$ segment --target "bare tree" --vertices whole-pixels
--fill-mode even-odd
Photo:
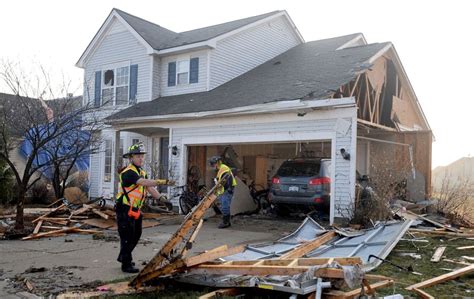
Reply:
[[[38,75],[29,75],[35,72],[23,72],[18,64],[2,61],[0,65],[0,79],[11,91],[12,95],[2,94],[0,118],[0,159],[6,162],[13,173],[17,187],[16,229],[24,229],[23,208],[27,192],[41,177],[40,173],[51,171],[58,177],[65,178],[70,174],[71,170],[78,158],[95,150],[96,141],[94,132],[99,129],[101,123],[95,112],[97,108],[87,105],[71,108],[72,102],[67,100],[53,108],[49,107],[43,99],[55,98],[54,90],[48,73],[42,66]],[[15,159],[14,154],[18,149],[25,146],[29,149],[23,165],[19,165]],[[63,87],[58,90],[62,93],[67,91],[68,84],[63,84]]]

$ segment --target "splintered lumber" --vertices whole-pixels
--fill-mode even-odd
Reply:
[[[106,214],[96,209],[92,209],[92,212],[107,220],[109,219],[109,215]]]
[[[304,258],[281,260],[256,260],[232,261],[221,263],[207,263],[198,265],[187,269],[188,273],[199,274],[210,274],[227,275],[231,274],[244,275],[293,275],[303,273],[309,270],[315,266],[322,266],[327,265],[333,261],[345,266],[361,265],[363,261],[358,257],[353,257],[349,258]],[[344,278],[343,270],[332,268],[320,268],[315,271],[315,277],[334,278]],[[365,275],[366,279],[374,280],[388,279],[387,277],[378,275]]]
[[[62,201],[64,199],[61,198],[57,200],[47,206],[48,208],[53,206],[57,203]]]
[[[43,220],[42,220],[38,221],[38,222],[33,232],[33,234],[38,234],[43,223]]]
[[[420,289],[415,289],[417,288],[413,289],[413,291],[417,293],[422,299],[434,299],[436,298],[432,296],[426,292]]]
[[[58,230],[43,233],[35,234],[37,235],[32,235],[22,238],[22,240],[27,240],[40,238],[45,237],[53,236],[56,234],[66,233],[78,231],[77,230],[80,228],[76,227],[68,227],[70,228],[66,228]]]
[[[213,204],[217,197],[215,191],[222,187],[224,182],[228,179],[228,174],[223,176],[220,180],[193,209],[185,218],[181,225],[173,235],[163,246],[159,252],[155,256],[139,273],[131,282],[130,285],[136,288],[141,286],[145,282],[152,279],[172,272],[184,265],[181,255],[185,249],[177,247],[184,242],[181,241],[185,240],[187,245],[190,237],[188,233],[194,229],[200,222],[208,208]]]
[[[421,215],[419,215],[410,211],[406,211],[406,213],[410,214],[417,217],[422,220],[429,223],[433,224],[435,226],[454,232],[459,232],[459,230],[440,223],[425,217]]]
[[[80,222],[91,226],[92,226],[104,229],[107,229],[112,227],[115,225],[115,221],[110,219],[108,220],[92,218],[93,219],[87,219]]]
[[[191,235],[182,253],[182,258],[184,258],[187,254],[188,250],[192,248],[192,244],[194,241],[201,228],[203,224],[203,219],[201,219]]]
[[[279,259],[289,259],[298,258],[303,256],[317,248],[333,239],[336,235],[335,231],[331,231],[326,233],[312,241],[306,243],[294,249],[279,257]]]
[[[84,204],[82,205],[84,206],[76,210],[71,213],[71,216],[74,216],[79,215],[90,210],[91,208],[92,210],[92,207]]]
[[[218,250],[214,250],[210,251],[197,255],[187,258],[184,260],[184,264],[188,267],[194,266],[197,265],[211,261],[219,258],[243,252],[245,250],[245,246],[243,245],[238,246],[228,249],[226,244],[222,249]]]
[[[474,246],[461,246],[463,247],[458,247],[455,249],[461,250],[470,249],[474,249]]]
[[[359,297],[360,294],[361,296],[361,289],[359,288],[348,292],[338,291],[337,290],[323,291],[324,298],[339,299],[346,299]],[[381,288],[392,285],[394,281],[390,279],[386,280],[384,280],[370,285],[370,289],[373,290]],[[366,285],[363,290],[367,293],[369,290]]]
[[[96,298],[100,298],[112,296],[125,295],[131,295],[136,296],[143,293],[153,292],[157,292],[163,286],[149,286],[138,289],[132,288],[128,285],[128,281],[113,283],[105,285],[98,287],[96,291],[83,292],[73,291],[67,292],[59,295],[55,298],[62,299],[73,299]]]
[[[442,231],[429,230],[419,229],[410,228],[409,231],[410,232],[421,233],[437,235],[444,236],[466,237],[468,238],[470,237],[474,237],[474,234],[466,233],[457,233]]]
[[[207,299],[222,298],[226,296],[235,296],[242,293],[243,290],[241,290],[237,288],[231,288],[227,289],[220,289],[203,295],[197,298],[200,299]]]
[[[437,248],[431,259],[431,262],[439,262],[446,248],[445,246],[442,246]]]
[[[32,221],[32,223],[35,223],[44,218],[45,218],[51,214],[59,210],[64,208],[65,206],[65,204],[61,204],[61,205],[56,208],[55,208],[43,215],[39,217]]]
[[[406,290],[420,289],[421,288],[428,287],[450,280],[454,279],[463,275],[468,274],[474,272],[474,265],[470,265],[470,266],[465,267],[449,273],[430,279],[417,284],[412,285],[407,287]]]

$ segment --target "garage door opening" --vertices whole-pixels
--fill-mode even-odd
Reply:
[[[331,172],[332,150],[332,140],[317,141],[262,143],[217,144],[207,145],[187,145],[183,159],[183,170],[186,169],[186,184],[189,190],[197,192],[202,188],[211,188],[216,174],[214,169],[209,166],[208,162],[211,156],[221,156],[226,164],[231,167],[238,180],[238,185],[232,202],[231,213],[234,214],[248,213],[257,210],[270,212],[269,199],[273,207],[272,212],[283,214],[293,211],[303,211],[320,210],[324,200],[326,217],[329,220],[330,195],[331,191],[330,182],[334,179]],[[326,198],[319,196],[323,194]]]

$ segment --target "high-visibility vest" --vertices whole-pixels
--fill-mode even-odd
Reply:
[[[223,164],[221,164],[216,177],[219,182],[225,173],[230,173],[230,174],[232,177],[232,187],[235,187],[237,184],[237,182],[231,170],[227,165]],[[224,187],[222,187],[217,190],[217,195],[220,195],[224,193]]]
[[[123,187],[122,183],[122,176],[126,171],[131,170],[138,174],[142,178],[146,178],[146,172],[142,169],[138,170],[132,163],[121,172],[119,176],[120,180],[118,188],[118,193],[116,199],[120,200],[121,197],[122,203],[128,205],[132,205],[128,202],[127,195],[132,203],[133,207],[141,208],[146,194],[145,186],[133,184],[128,187]],[[126,192],[127,196],[124,195],[124,191]]]

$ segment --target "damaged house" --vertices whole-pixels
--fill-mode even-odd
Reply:
[[[240,175],[249,177],[262,187],[268,187],[278,167],[287,159],[298,157],[314,157],[330,159],[330,221],[348,217],[354,206],[357,179],[364,174],[372,178],[402,174],[396,182],[406,200],[422,200],[430,194],[432,132],[392,43],[368,43],[360,33],[306,43],[286,11],[279,11],[194,30],[178,33],[114,8],[76,64],[85,71],[84,104],[92,103],[101,109],[108,127],[101,132],[104,142],[102,152],[90,157],[90,197],[113,196],[118,178],[115,168],[123,162],[121,158],[124,149],[138,141],[144,142],[148,151],[147,160],[152,175],[173,178],[181,185],[186,184],[190,168],[199,179],[200,184],[210,184],[213,174],[207,163],[210,156],[224,154],[234,159]]]

